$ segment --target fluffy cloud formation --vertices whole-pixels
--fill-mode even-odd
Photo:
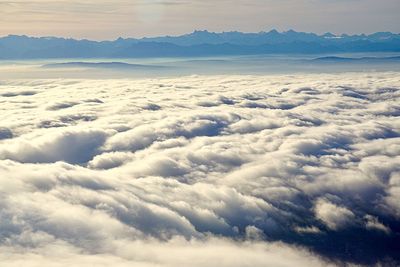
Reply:
[[[0,238],[1,260],[8,266],[47,266],[77,266],[83,263],[100,265],[127,266],[211,266],[216,262],[221,266],[320,266],[348,262],[359,264],[389,263],[398,261],[400,218],[400,79],[398,73],[352,73],[331,75],[261,76],[193,76],[180,78],[125,80],[14,80],[1,82],[0,167]]]
[[[308,266],[312,267],[323,266],[335,266],[318,259],[301,249],[292,247],[287,247],[280,244],[271,244],[248,242],[238,244],[225,239],[216,239],[214,238],[202,241],[188,241],[178,238],[176,238],[167,242],[163,243],[156,241],[120,241],[113,245],[114,248],[107,253],[94,255],[87,254],[83,255],[77,249],[66,244],[62,244],[52,243],[47,246],[29,253],[21,253],[14,250],[3,250],[8,253],[0,255],[0,261],[4,264],[11,267],[18,266],[37,266],[74,267],[86,265],[93,266],[114,266],[123,267],[127,266],[154,267],[195,266],[193,267],[208,266],[223,266],[221,267],[252,266],[256,267],[267,266],[287,267],[296,266]]]

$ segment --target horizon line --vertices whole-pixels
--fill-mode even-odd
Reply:
[[[175,37],[180,37],[200,32],[215,34],[233,33],[252,34],[263,34],[275,32],[282,34],[293,32],[297,33],[314,34],[321,37],[325,35],[329,34],[333,35],[337,37],[354,36],[368,36],[379,33],[388,33],[396,35],[400,35],[400,33],[388,31],[379,31],[368,33],[357,33],[351,34],[347,33],[335,34],[329,31],[322,33],[317,33],[309,31],[299,31],[292,29],[281,31],[276,29],[272,29],[268,31],[263,31],[253,32],[233,30],[229,31],[210,31],[206,29],[199,30],[198,28],[193,31],[181,34],[171,35],[168,34],[166,35],[146,36],[142,37],[123,37],[121,36],[116,38],[110,39],[100,39],[82,38],[62,36],[52,35],[44,36],[24,34],[13,34],[11,33],[6,35],[0,36],[0,40],[1,39],[14,36],[19,37],[24,37],[41,39],[50,38],[83,41],[103,42],[110,41],[116,41],[120,39],[126,40],[133,39],[139,40],[156,38]]]

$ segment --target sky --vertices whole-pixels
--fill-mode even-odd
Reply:
[[[100,40],[105,39],[114,39],[120,37],[135,37],[184,34],[194,30],[227,31],[235,30],[247,32],[267,31],[273,29],[277,29],[282,31],[290,29],[301,31],[321,33],[332,32],[337,34],[344,33],[369,33],[379,31],[400,32],[400,0],[244,0],[96,0],[0,0],[0,36],[11,34],[24,34],[34,36],[59,36]]]

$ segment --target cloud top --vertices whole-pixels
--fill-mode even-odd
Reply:
[[[400,93],[400,80],[397,73],[350,73],[333,75],[323,74],[272,76],[194,76],[176,78],[129,80],[11,80],[0,83],[1,107],[0,146],[0,237],[1,260],[8,266],[30,265],[77,266],[83,263],[99,265],[112,264],[116,266],[211,266],[218,261],[221,266],[294,266],[324,266],[344,263],[369,264],[398,262],[400,204],[400,127],[398,116]],[[14,93],[22,91],[35,92],[28,95]]]

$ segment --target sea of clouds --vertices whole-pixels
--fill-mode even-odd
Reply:
[[[285,266],[332,266],[344,263],[395,265],[399,260],[400,236],[400,75],[396,73],[370,73],[285,75],[275,76],[193,76],[179,78],[94,80],[90,79],[4,80],[0,82],[0,262],[5,266]]]

